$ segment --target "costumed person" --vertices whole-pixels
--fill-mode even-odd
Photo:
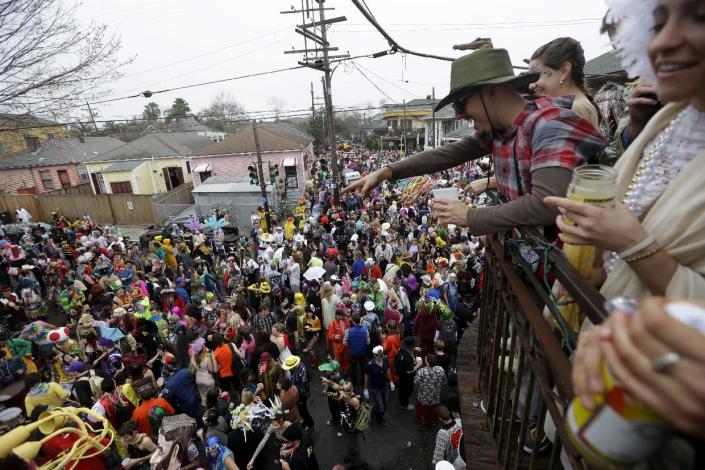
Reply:
[[[350,327],[350,320],[345,317],[345,311],[336,309],[334,319],[330,324],[327,331],[326,336],[327,341],[333,345],[332,346],[335,361],[337,361],[343,371],[347,372],[349,367],[348,352],[348,348],[344,341],[347,331]]]

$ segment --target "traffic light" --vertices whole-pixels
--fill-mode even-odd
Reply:
[[[251,186],[252,185],[258,185],[259,183],[259,177],[258,173],[257,168],[254,164],[252,164],[248,166],[250,181]]]
[[[270,182],[273,184],[275,184],[279,175],[278,166],[278,164],[273,164],[275,165],[270,166],[269,170]]]

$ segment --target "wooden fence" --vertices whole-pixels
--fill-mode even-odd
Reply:
[[[52,212],[56,210],[71,219],[77,218],[86,214],[90,215],[95,222],[103,224],[128,225],[152,225],[158,223],[152,203],[152,196],[148,195],[115,194],[103,195],[60,195],[41,194],[37,195],[0,195],[0,212],[8,211],[13,221],[15,220],[15,211],[17,207],[23,207],[32,214],[33,221],[51,222],[52,218]]]

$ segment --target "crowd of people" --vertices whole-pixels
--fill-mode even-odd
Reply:
[[[473,460],[464,449],[457,367],[458,343],[479,310],[486,237],[525,225],[541,226],[548,241],[596,247],[600,252],[590,279],[606,298],[625,296],[645,303],[644,313],[612,316],[596,329],[586,320],[580,328],[573,378],[576,393],[586,410],[596,407],[594,396],[606,388],[600,366],[604,360],[625,391],[649,406],[676,430],[697,437],[705,422],[702,391],[703,339],[694,321],[687,326],[669,317],[649,296],[697,299],[705,292],[704,199],[699,183],[705,148],[705,14],[702,1],[617,2],[603,24],[637,82],[626,90],[627,103],[610,83],[592,97],[585,83],[583,50],[576,40],[562,37],[539,47],[530,59],[531,72],[515,76],[506,50],[482,49],[453,61],[450,92],[437,107],[452,105],[458,117],[473,121],[476,133],[453,144],[411,155],[340,145],[337,158],[344,169],[365,175],[343,190],[315,159],[296,215],[279,220],[264,207],[251,215],[249,235],[225,244],[221,227],[230,222],[217,211],[207,219],[195,218],[142,242],[124,237],[119,228],[96,225],[89,215],[72,222],[57,212],[50,227],[29,225],[31,214],[19,207],[17,214],[29,228],[18,236],[0,233],[0,329],[4,336],[0,353],[0,383],[5,411],[19,409],[8,425],[37,422],[66,407],[83,417],[100,453],[70,461],[73,468],[266,468],[265,456],[274,455],[281,469],[318,469],[313,440],[314,430],[342,437],[387,425],[390,398],[430,431],[438,427],[434,451],[427,461],[439,468],[463,468]],[[601,207],[565,198],[575,167],[597,163],[617,165],[616,205]],[[51,433],[42,443],[37,462],[62,458],[62,450],[85,442],[78,433]],[[0,447],[7,464],[27,469],[34,457]],[[313,402],[326,402],[330,419],[317,423],[309,409]],[[433,197],[433,189],[457,188],[458,198]],[[487,204],[483,194],[493,188],[500,194],[500,204]],[[321,382],[322,396],[312,394],[314,380]],[[207,224],[213,229],[211,238],[201,231]]]

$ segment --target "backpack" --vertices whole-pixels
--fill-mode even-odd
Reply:
[[[360,401],[360,406],[357,412],[357,417],[354,425],[354,429],[362,433],[366,431],[370,425],[372,414],[372,407],[369,403],[364,401]]]
[[[241,358],[237,354],[232,343],[231,342],[227,342],[229,348],[232,354],[231,369],[235,377],[239,377],[239,374],[244,364]]]
[[[458,333],[457,325],[453,319],[442,321],[440,326],[439,331],[438,339],[442,340],[445,344],[455,344],[457,341],[457,331]]]
[[[377,318],[376,314],[374,320],[370,320],[367,315],[363,319],[362,324],[364,325],[368,332],[370,340],[370,344],[373,345],[378,344],[380,337],[380,330],[381,330],[378,317]]]
[[[407,371],[404,364],[404,355],[411,355],[408,351],[404,349],[400,349],[395,357],[394,362],[394,369],[398,376],[401,372],[405,372]],[[413,357],[412,360],[413,362]]]

